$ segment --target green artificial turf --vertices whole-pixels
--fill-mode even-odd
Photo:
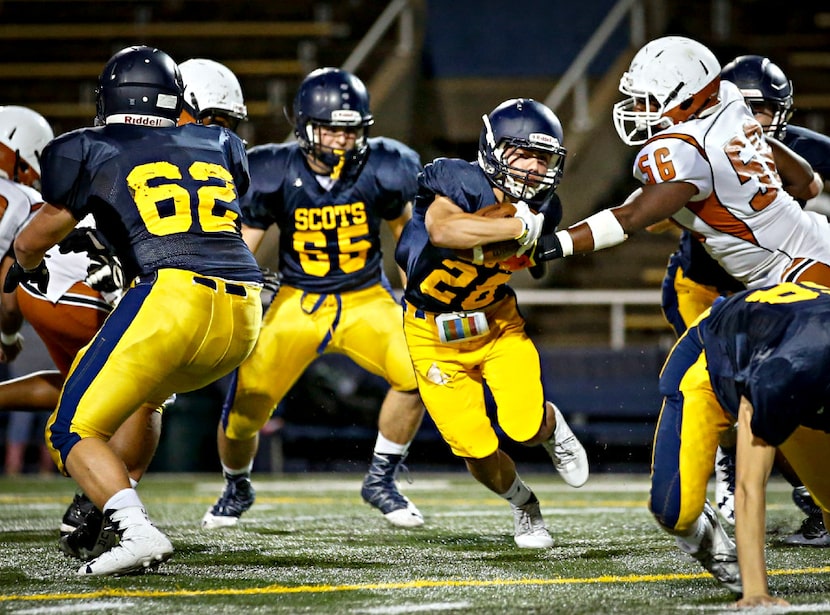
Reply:
[[[523,476],[536,493],[556,546],[546,550],[521,550],[513,544],[510,506],[462,473],[418,475],[401,487],[425,515],[425,527],[411,530],[395,529],[359,498],[361,476],[352,474],[254,475],[258,501],[235,528],[202,531],[199,519],[223,488],[217,475],[149,474],[138,488],[152,521],[171,538],[176,550],[172,558],[152,573],[119,578],[86,578],[75,575],[79,563],[64,556],[57,548],[58,523],[75,490],[71,479],[0,478],[0,612],[9,613],[327,613],[377,614],[436,613],[503,614],[507,613],[638,614],[727,612],[734,597],[674,546],[673,539],[660,531],[647,510],[648,476],[596,474],[582,490],[567,487],[551,468],[550,473]],[[773,592],[790,600],[799,612],[830,612],[830,549],[788,548],[780,545],[781,538],[798,527],[802,515],[789,500],[789,485],[774,477],[769,492],[767,557]]]

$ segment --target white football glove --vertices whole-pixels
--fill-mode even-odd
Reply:
[[[514,217],[518,218],[522,221],[524,228],[522,233],[516,239],[524,249],[533,245],[541,235],[544,218],[543,214],[539,213],[534,213],[524,201],[519,201],[515,203],[516,211]]]

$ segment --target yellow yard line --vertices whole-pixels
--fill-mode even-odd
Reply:
[[[78,599],[83,600],[98,598],[141,598],[256,595],[313,594],[345,592],[453,587],[536,586],[567,585],[652,583],[669,581],[711,578],[710,573],[633,575],[619,576],[613,575],[579,578],[527,579],[465,580],[418,580],[396,583],[285,586],[277,585],[239,589],[226,588],[222,589],[190,590],[179,589],[171,590],[124,590],[112,588],[82,593],[56,593],[0,596],[0,602],[20,601],[25,602]],[[820,567],[770,570],[768,575],[775,576],[818,574],[830,573],[830,566]]]

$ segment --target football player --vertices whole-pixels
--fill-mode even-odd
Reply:
[[[821,177],[830,177],[830,138],[811,130],[788,123],[793,111],[793,91],[792,84],[781,69],[767,58],[755,54],[736,57],[721,70],[721,78],[736,84],[756,119],[760,123],[767,138],[775,138],[803,157]],[[683,231],[677,251],[671,256],[663,284],[663,310],[678,335],[682,334],[690,323],[720,295],[726,295],[742,290],[744,286],[728,274],[705,250],[702,242],[694,238],[690,231]],[[784,540],[787,544],[813,546],[830,546],[830,537],[824,528],[821,513],[796,477],[782,465],[779,469],[794,486],[793,498],[807,516],[798,532]],[[734,525],[734,433],[728,446],[724,444],[719,449],[716,458],[716,487],[715,502],[724,519]]]
[[[247,111],[238,79],[226,66],[214,61],[200,58],[188,60],[179,64],[184,86],[182,111],[178,123],[216,124],[236,131],[239,123],[247,118]],[[83,493],[78,493],[65,513],[61,525],[61,549],[68,555],[85,560],[94,558],[111,545],[116,535],[102,530],[103,515]],[[163,408],[156,409],[143,407],[140,412],[130,417],[109,442],[126,462],[130,473],[131,484],[135,487],[151,462],[160,438],[160,415]],[[78,348],[91,339],[98,327],[81,332],[82,343],[71,349],[70,362]],[[105,258],[108,250],[96,250],[97,258]],[[49,407],[50,412],[57,404],[58,389],[55,393],[55,400]],[[49,318],[53,325],[67,320]],[[50,272],[57,262],[50,259]],[[176,397],[170,397],[164,405],[172,403]],[[0,383],[0,395],[4,387]]]
[[[613,106],[613,115],[618,134],[626,144],[643,145],[634,162],[634,175],[644,183],[621,206],[604,210],[564,230],[540,237],[533,255],[538,261],[608,248],[624,241],[629,233],[669,218],[702,239],[706,249],[730,275],[750,289],[791,280],[830,284],[830,235],[826,218],[803,211],[796,199],[810,200],[820,192],[821,182],[807,162],[775,139],[764,139],[762,128],[749,109],[737,85],[720,78],[721,65],[708,48],[688,38],[671,36],[650,41],[636,54],[620,83],[620,91],[629,97]],[[717,533],[720,522],[702,504],[664,529],[681,536],[686,551],[691,553],[726,586],[739,589],[740,580],[733,543],[729,540],[712,545],[695,529],[707,524]],[[715,449],[710,458],[697,456],[687,448],[674,460],[679,466],[700,468],[699,473],[683,473],[683,481],[706,481],[714,464]]]
[[[96,92],[97,126],[73,131],[54,140],[44,149],[41,159],[44,204],[14,241],[15,261],[4,280],[5,293],[26,280],[45,291],[50,275],[44,257],[46,251],[69,234],[82,217],[91,213],[120,260],[131,285],[91,342],[79,352],[68,373],[59,404],[47,423],[47,441],[59,470],[73,479],[106,518],[105,523],[118,537],[118,542],[78,569],[79,575],[118,575],[151,568],[168,559],[174,550],[168,538],[151,523],[121,458],[106,444],[113,434],[144,403],[158,408],[170,395],[203,387],[233,370],[252,350],[261,321],[261,272],[240,234],[238,197],[250,184],[244,143],[231,131],[192,124],[176,127],[182,104],[182,80],[175,62],[161,50],[139,45],[116,53],[104,66]]]
[[[396,251],[397,264],[406,270],[404,332],[421,394],[428,412],[454,454],[463,459],[473,478],[508,502],[513,510],[515,544],[522,548],[549,548],[554,544],[542,518],[537,497],[519,476],[513,461],[501,448],[485,404],[485,385],[491,392],[497,406],[497,422],[507,437],[528,446],[542,445],[552,457],[555,466],[567,483],[577,488],[587,482],[589,471],[586,452],[569,428],[560,410],[544,398],[539,353],[528,335],[509,283],[513,271],[522,266],[521,258],[544,230],[552,231],[562,218],[561,205],[554,192],[562,176],[566,154],[560,121],[547,106],[530,99],[510,99],[483,117],[477,162],[440,158],[427,165],[421,175],[412,221],[407,225]],[[508,215],[500,217],[477,214],[492,204],[503,204]],[[498,258],[492,249],[511,241],[513,253]]]
[[[96,249],[90,242],[100,241],[94,232],[95,220],[88,216],[80,223],[81,227],[60,245],[48,250],[50,281],[44,290],[28,282],[21,283],[15,292],[2,294],[0,302],[0,345],[4,361],[12,361],[20,350],[22,341],[19,331],[23,319],[27,320],[41,339],[57,369],[35,372],[0,384],[0,407],[52,411],[57,406],[62,385],[76,353],[93,338],[122,293],[122,274],[117,260],[101,243]],[[0,222],[0,251],[6,254],[0,267],[1,280],[15,260],[8,254],[15,237],[43,203],[42,197],[34,188],[40,184],[40,160],[43,149],[55,136],[45,118],[25,107],[8,106],[0,108],[0,177],[0,196],[7,205]],[[125,462],[135,483],[140,479],[152,458],[160,427],[160,419],[156,408],[142,407],[112,438],[109,444]],[[81,543],[91,546],[99,539],[103,516],[83,494],[75,495],[61,522],[61,550],[76,557],[89,557]],[[106,539],[97,548],[103,548]]]
[[[826,523],[830,518],[830,480],[826,470],[830,461],[830,418],[826,412],[830,366],[830,289],[814,284],[784,283],[736,294],[718,302],[691,325],[672,350],[661,372],[660,382],[663,404],[655,435],[650,502],[653,513],[665,528],[689,527],[692,535],[676,539],[680,548],[695,555],[727,588],[743,595],[737,606],[787,605],[783,599],[770,597],[765,564],[765,491],[777,449],[792,466],[820,507]],[[687,461],[714,456],[719,432],[738,421],[735,533],[740,576],[732,559],[725,557],[731,543],[705,498],[710,466]],[[706,556],[691,546],[696,541],[707,551]]]
[[[276,223],[280,231],[278,266],[283,282],[264,318],[262,330],[254,352],[240,367],[228,396],[218,430],[218,448],[226,482],[223,493],[203,517],[202,527],[208,529],[232,526],[253,503],[255,495],[250,478],[260,430],[268,421],[273,411],[311,362],[325,353],[343,353],[365,369],[391,384],[380,410],[374,453],[360,492],[364,500],[397,527],[416,527],[424,524],[420,511],[398,489],[394,480],[424,415],[401,327],[401,308],[393,298],[382,270],[380,232],[384,220],[396,241],[410,216],[420,164],[418,155],[405,145],[386,137],[368,138],[373,120],[366,86],[353,74],[334,68],[319,68],[306,76],[295,97],[293,114],[296,142],[288,144],[265,144],[249,150],[252,187],[243,200],[243,236],[255,253],[267,229]]]
[[[179,123],[199,122],[206,125],[218,124],[236,132],[240,123],[247,119],[247,109],[239,82],[235,74],[221,63],[209,59],[193,58],[179,64],[184,86],[183,108]]]
[[[34,186],[39,185],[40,168],[39,155],[46,143],[53,138],[52,129],[43,117],[28,108],[16,106],[0,107],[0,199],[3,209],[0,219],[0,254],[7,254],[15,235],[42,201]],[[10,412],[6,431],[4,472],[8,475],[19,475],[22,471],[31,434],[36,434],[40,452],[39,471],[47,473],[55,469],[41,436],[46,417],[24,412]],[[14,294],[0,296],[0,361],[10,362],[15,360],[22,348],[22,317]],[[40,380],[33,375],[0,383],[0,408],[19,409],[30,393],[36,397]],[[47,386],[47,391],[54,394],[47,399],[53,402],[49,409],[54,409],[60,384],[56,388]],[[4,256],[0,265],[0,280],[13,260]],[[9,390],[15,391],[16,395],[5,396]]]

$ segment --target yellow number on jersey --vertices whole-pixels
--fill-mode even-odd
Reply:
[[[450,306],[460,295],[467,295],[458,309],[467,310],[474,310],[492,304],[494,294],[497,288],[507,282],[512,277],[510,273],[494,268],[493,274],[473,285],[483,272],[470,263],[447,259],[442,262],[442,268],[433,270],[421,283],[419,289],[424,294]]]
[[[830,289],[814,283],[806,282],[798,284],[790,283],[782,283],[770,288],[756,291],[749,294],[745,297],[745,302],[759,302],[773,304],[785,304],[816,299],[821,294],[830,294]]]
[[[195,200],[187,189],[175,181],[182,179],[181,169],[169,162],[154,162],[136,166],[128,175],[126,179],[138,211],[148,231],[154,235],[161,236],[185,232],[193,226],[193,215],[191,211],[191,202],[196,201],[197,214],[200,227],[204,232],[236,232],[235,220],[239,215],[225,207],[217,207],[217,203],[233,201],[237,195],[231,174],[220,165],[202,162],[193,163],[187,171],[192,179],[203,182],[216,178],[224,181],[224,186],[203,186],[198,189]],[[158,183],[153,180],[172,180],[168,182]]]
[[[369,227],[367,223],[339,227],[336,229],[337,235],[338,254],[330,256],[327,250],[328,243],[325,233],[321,231],[307,231],[295,230],[293,237],[293,247],[298,255],[304,272],[310,276],[323,277],[331,271],[331,259],[336,257],[339,268],[346,273],[353,273],[365,267],[371,243],[368,239],[362,239],[369,235]]]

